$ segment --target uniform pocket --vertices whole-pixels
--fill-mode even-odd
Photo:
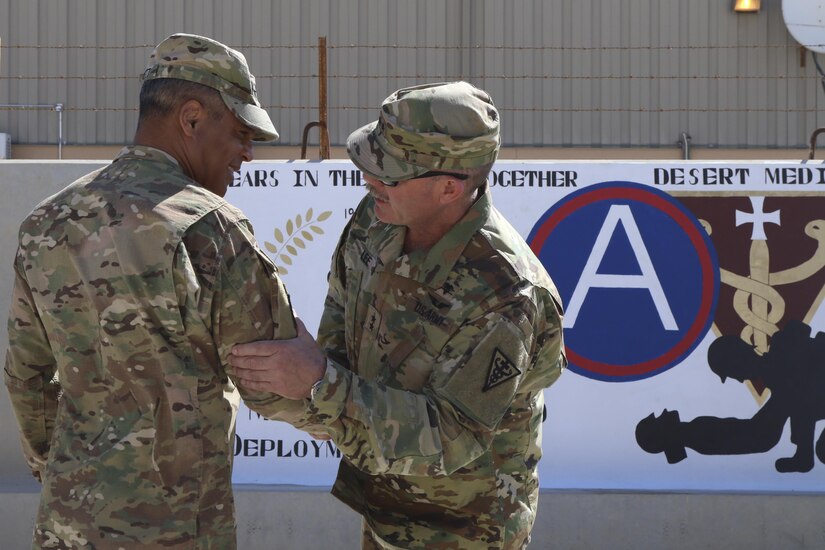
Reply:
[[[93,402],[86,400],[81,403],[66,395],[60,399],[54,434],[52,439],[47,472],[64,473],[92,462],[106,460],[109,454],[133,448],[147,446],[151,449],[155,438],[155,429],[151,417],[144,416],[135,398],[127,388],[120,391],[109,393],[104,399]]]

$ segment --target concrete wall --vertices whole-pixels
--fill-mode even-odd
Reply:
[[[578,549],[672,549],[723,548],[756,550],[806,548],[825,548],[825,495],[751,494],[695,494],[595,492],[564,492],[545,490],[541,495],[539,515],[531,548]],[[237,486],[236,490],[240,548],[249,549],[289,548],[294,549],[339,549],[358,548],[360,537],[360,521],[357,515],[322,490],[287,487]],[[12,283],[12,264],[18,224],[35,204],[80,176],[100,166],[104,161],[1,161],[0,167],[0,326],[5,327]],[[0,390],[0,495],[0,548],[14,550],[28,547],[37,504],[38,486],[31,478],[21,456],[16,427],[6,391]],[[0,332],[0,353],[4,358],[7,347],[7,334],[3,328]]]
[[[583,492],[578,493],[542,491],[531,549],[576,550],[695,550],[699,549],[762,550],[819,549],[825,547],[825,497],[805,495],[654,494]],[[292,487],[235,487],[239,544],[240,549],[343,550],[358,549],[360,540],[360,517],[322,490],[303,490]],[[0,489],[0,507],[5,511],[0,518],[0,545],[7,550],[28,549],[38,495],[32,490],[5,492]]]

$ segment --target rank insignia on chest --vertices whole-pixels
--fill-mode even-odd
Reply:
[[[505,356],[498,348],[495,348],[486,381],[482,391],[485,392],[492,389],[513,378],[521,374],[521,372],[512,361]]]
[[[366,320],[364,324],[364,332],[375,337],[378,333],[381,325],[382,315],[374,306],[370,304],[367,311]]]

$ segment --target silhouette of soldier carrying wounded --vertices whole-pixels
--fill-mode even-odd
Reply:
[[[670,464],[686,459],[686,447],[706,455],[727,455],[761,453],[771,449],[779,442],[787,419],[791,420],[791,441],[797,446],[794,456],[777,459],[775,466],[778,472],[809,472],[814,466],[814,439],[816,422],[825,418],[825,333],[819,332],[815,338],[810,337],[811,327],[800,321],[790,321],[784,328],[773,335],[769,351],[760,356],[754,348],[736,336],[723,336],[712,342],[708,352],[709,367],[725,382],[727,376],[741,382],[759,380],[770,389],[770,398],[751,419],[702,416],[687,422],[681,422],[677,411],[664,410],[658,418],[651,414],[636,425],[636,439],[641,449],[653,454],[663,452]],[[816,457],[825,464],[825,431],[816,442]]]

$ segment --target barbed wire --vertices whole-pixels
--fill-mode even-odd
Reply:
[[[676,108],[597,108],[515,108],[501,107],[497,109],[503,112],[528,113],[653,113],[742,113],[818,113],[823,109],[811,108],[694,108],[690,107]],[[63,106],[61,111],[68,112],[138,112],[138,107],[71,107]],[[319,106],[271,105],[262,105],[265,110],[294,110],[307,111],[318,110]],[[377,111],[377,107],[347,106],[329,106],[327,111]],[[31,109],[22,106],[0,106],[0,111],[19,111]]]
[[[809,49],[822,48],[825,44],[804,44],[786,43],[782,44],[692,45],[651,45],[629,46],[516,46],[494,45],[411,45],[389,44],[354,44],[327,44],[326,49],[381,49],[446,50],[483,50],[528,51],[567,51],[578,52],[601,51],[622,51],[721,50],[739,50],[795,48],[802,47]],[[70,49],[121,50],[154,48],[157,44],[119,45],[42,45],[2,44],[0,49],[32,49],[36,50],[45,49],[65,50]],[[242,50],[259,49],[319,49],[317,44],[305,45],[248,44],[231,47]]]
[[[86,45],[82,44],[74,45],[46,45],[38,44],[26,45],[18,44],[10,45],[2,44],[0,49],[84,49],[107,50],[120,50],[137,49],[154,48],[157,44],[116,45]],[[252,48],[285,49],[317,49],[317,44],[312,45],[255,45],[233,46],[235,48],[243,48],[247,49]]]
[[[549,82],[553,81],[634,82],[646,83],[667,82],[771,82],[802,82],[820,80],[816,75],[778,74],[774,75],[722,74],[655,75],[637,74],[607,74],[585,75],[561,74],[512,74],[451,75],[408,74],[400,75],[378,74],[341,74],[327,74],[328,80],[411,80],[428,81],[454,79]],[[589,53],[636,52],[745,51],[778,49],[823,48],[823,44],[800,45],[793,42],[787,43],[726,45],[720,44],[701,45],[561,46],[446,45],[360,44],[326,44],[326,50],[368,49],[373,50],[471,50],[549,53]],[[585,108],[565,107],[499,107],[500,111],[514,113],[558,114],[598,114],[743,113],[821,113],[822,109],[811,107],[802,108],[730,107],[628,107],[612,108],[590,107]],[[134,82],[140,80],[138,75],[18,75],[0,77],[0,82],[53,81],[111,81]],[[154,48],[156,44],[110,45],[84,44],[43,45],[2,44],[0,50],[133,50]],[[234,47],[243,50],[319,50],[319,44],[282,45],[278,44],[248,44]],[[317,73],[288,72],[255,75],[257,80],[311,80],[321,78]],[[82,113],[115,112],[138,112],[137,107],[74,107],[63,105],[62,111]],[[271,104],[263,107],[272,110],[299,111],[319,111],[319,106]],[[376,106],[328,105],[328,112],[364,111],[375,112]],[[25,110],[21,107],[0,107],[0,111]],[[342,58],[339,54],[330,60]]]
[[[394,44],[386,45],[360,45],[356,44],[342,45],[327,45],[327,49],[455,49],[459,50],[470,49],[487,49],[525,51],[529,50],[552,51],[619,51],[628,50],[632,51],[659,50],[695,50],[718,49],[757,49],[798,48],[799,44],[784,44],[721,45],[662,45],[656,46],[652,45],[640,46],[515,46],[493,45],[454,46],[440,45],[398,45]],[[801,45],[809,49],[823,46],[823,44]]]
[[[820,80],[820,76],[812,75],[669,75],[665,76],[649,75],[556,75],[549,74],[535,75],[495,75],[485,74],[477,77],[481,79],[508,80],[661,80],[812,80]],[[140,76],[73,75],[75,76],[57,75],[14,75],[12,76],[0,77],[0,81],[9,80],[139,80]],[[471,75],[353,75],[327,75],[327,79],[419,79],[423,80],[467,78]],[[310,79],[319,78],[318,74],[270,74],[268,75],[256,75],[256,80],[271,79]]]

